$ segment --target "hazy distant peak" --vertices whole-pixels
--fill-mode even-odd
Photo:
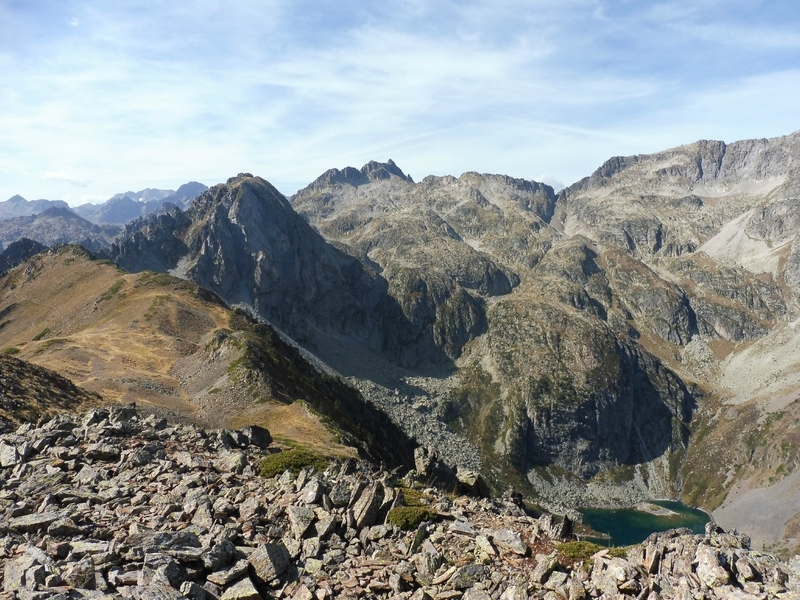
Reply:
[[[19,195],[15,195],[4,202],[0,202],[0,220],[9,219],[22,216],[30,216],[40,213],[46,209],[53,206],[67,208],[69,207],[64,201],[58,200],[54,201],[46,200],[37,200],[29,201]]]
[[[412,178],[401,170],[391,158],[385,163],[370,161],[360,169],[349,166],[342,169],[334,168],[327,170],[310,184],[298,192],[297,195],[307,192],[315,192],[336,185],[349,185],[357,187],[381,180],[387,180],[393,177],[413,183]]]
[[[131,191],[116,194],[108,200],[116,200],[124,198],[139,202],[144,202],[159,201],[169,196],[175,192],[172,190],[167,190],[151,188],[146,188],[137,192]]]
[[[86,221],[71,209],[67,207],[53,206],[41,212],[38,216],[40,217],[54,218],[59,217],[83,221]]]
[[[402,170],[396,165],[392,159],[388,159],[387,163],[382,163],[375,161],[371,161],[362,167],[361,171],[369,180],[374,181],[391,178],[393,175],[399,178],[413,183],[411,177],[404,174]]]

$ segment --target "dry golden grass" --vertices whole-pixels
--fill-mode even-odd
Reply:
[[[351,455],[353,450],[340,444],[317,416],[298,403],[287,406],[261,393],[258,403],[244,390],[223,382],[225,403],[197,402],[202,396],[208,400],[209,388],[187,390],[187,386],[174,372],[176,363],[192,358],[200,365],[214,360],[204,347],[217,331],[228,327],[231,319],[229,310],[199,294],[196,286],[185,281],[154,273],[127,274],[106,261],[92,260],[81,248],[65,247],[36,257],[0,278],[0,351],[14,347],[15,356],[66,376],[83,389],[101,394],[107,401],[156,405],[182,414],[210,426],[240,427],[250,423],[266,426],[276,439],[308,446],[326,454]],[[219,367],[223,372],[241,355],[228,353]]]
[[[243,413],[230,419],[229,424],[231,428],[239,428],[249,424],[257,424],[268,429],[276,440],[291,445],[299,440],[303,441],[302,445],[321,454],[339,457],[356,457],[357,453],[354,449],[340,444],[333,433],[322,426],[318,418],[309,409],[305,403],[299,401],[289,405],[274,403],[268,403],[257,405]]]

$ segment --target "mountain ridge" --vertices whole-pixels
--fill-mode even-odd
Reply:
[[[288,200],[265,180],[244,173],[203,193],[187,211],[174,209],[129,223],[109,253],[129,270],[154,269],[185,277],[274,324],[364,394],[419,444],[434,446],[452,464],[475,457],[495,490],[513,482],[548,506],[567,511],[586,503],[619,504],[656,497],[682,497],[725,515],[735,500],[788,480],[798,464],[792,423],[800,409],[793,399],[800,360],[791,350],[796,319],[800,245],[795,236],[800,132],[778,138],[725,143],[701,141],[650,155],[611,158],[589,176],[556,194],[549,185],[476,172],[411,181],[394,162],[330,169]],[[755,533],[760,543],[796,544],[789,521]],[[758,373],[758,365],[779,357],[767,380]],[[727,498],[734,484],[749,485]]]

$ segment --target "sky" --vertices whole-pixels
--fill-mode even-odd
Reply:
[[[705,0],[650,2],[642,0],[404,0],[236,0],[149,0],[0,0],[0,201],[17,194],[29,199],[64,199],[72,205],[106,200],[115,193],[146,188],[174,189],[191,179],[211,186],[243,171],[262,176],[288,196],[309,183],[326,170],[392,159],[415,179],[471,171],[507,174],[563,187],[589,174],[611,156],[654,152],[701,139],[735,140],[786,135],[800,129],[800,13],[794,1]]]

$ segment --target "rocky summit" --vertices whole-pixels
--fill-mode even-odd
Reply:
[[[601,549],[573,539],[569,519],[528,515],[512,490],[496,500],[442,492],[425,484],[422,472],[390,473],[354,459],[290,466],[291,449],[280,452],[265,429],[207,430],[139,413],[133,405],[94,409],[79,415],[64,413],[0,436],[0,558],[2,562],[2,599],[130,598],[223,600],[361,598],[501,600],[542,599],[799,598],[800,560],[788,563],[749,549],[749,538],[708,525],[705,536],[679,530],[653,535],[642,544],[622,549]]]

